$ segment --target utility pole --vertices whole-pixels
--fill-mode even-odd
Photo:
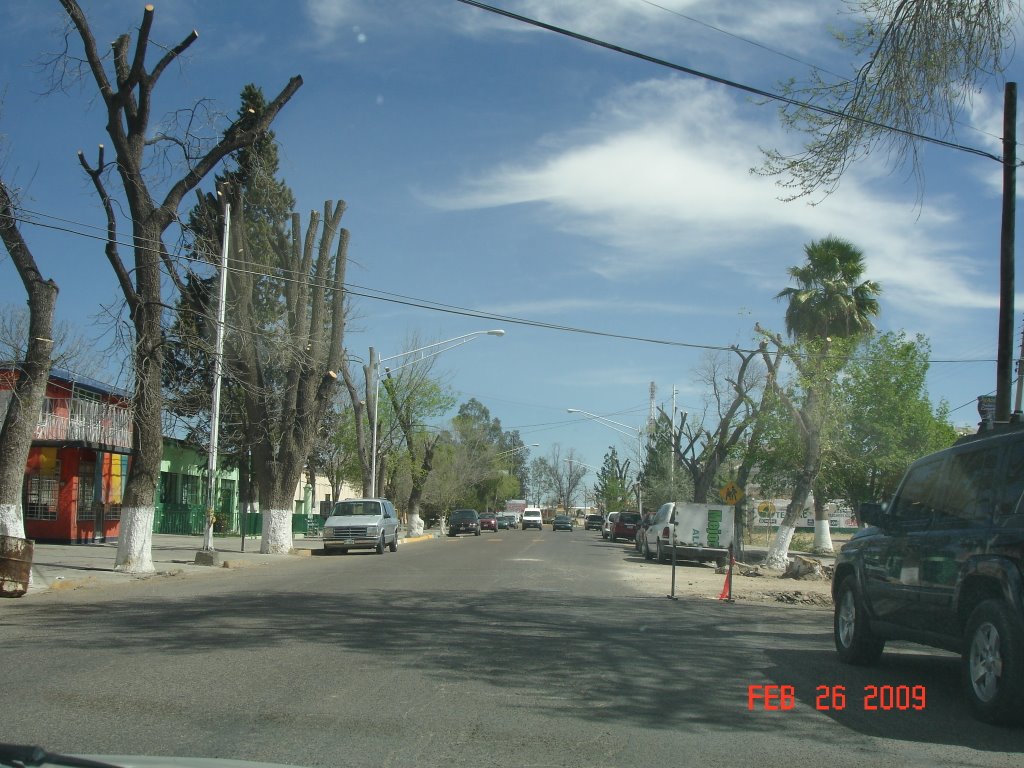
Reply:
[[[1012,378],[1014,296],[1015,286],[1015,253],[1014,249],[1015,227],[1016,177],[1016,126],[1017,84],[1009,81],[1005,86],[1004,101],[1003,146],[1003,187],[1000,262],[1000,303],[998,327],[997,373],[995,413],[995,422],[1009,421]]]

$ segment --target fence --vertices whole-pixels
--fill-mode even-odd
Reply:
[[[200,505],[179,505],[158,505],[154,518],[153,533],[180,535],[201,535],[205,532],[206,516],[205,508]],[[240,515],[235,510],[228,515],[218,513],[214,528],[215,535],[241,535]],[[292,535],[320,536],[319,519],[311,519],[301,514],[292,514]],[[246,535],[259,536],[262,532],[262,513],[254,512],[245,516]]]

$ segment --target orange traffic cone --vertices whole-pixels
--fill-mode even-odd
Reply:
[[[732,597],[731,593],[733,566],[735,561],[733,555],[733,549],[731,543],[729,546],[729,562],[725,581],[723,587],[723,589],[717,599],[732,602]]]

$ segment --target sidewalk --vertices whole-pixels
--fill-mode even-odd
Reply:
[[[70,589],[171,575],[180,576],[210,572],[212,568],[242,568],[289,561],[292,556],[307,557],[323,550],[321,538],[297,538],[293,540],[293,552],[289,555],[272,555],[260,554],[260,537],[248,537],[243,544],[241,537],[215,537],[213,543],[219,562],[217,566],[196,565],[196,555],[202,548],[203,537],[153,534],[152,555],[155,573],[146,575],[126,574],[114,571],[117,544],[35,544],[32,571],[32,583],[24,599],[55,589]],[[400,546],[435,538],[438,532],[429,530],[421,537],[406,537],[403,532]]]

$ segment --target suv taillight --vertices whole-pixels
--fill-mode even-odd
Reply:
[[[670,528],[667,526],[663,529],[662,534],[662,538],[668,539],[670,536]]]

